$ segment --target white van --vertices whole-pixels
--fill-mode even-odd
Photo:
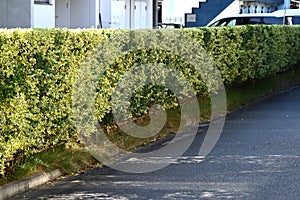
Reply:
[[[284,10],[278,10],[274,12],[270,13],[259,13],[245,14],[241,14],[229,16],[227,16],[223,18],[216,19],[211,21],[207,26],[211,27],[216,26],[235,26],[239,25],[256,24],[268,24],[289,25],[293,25],[300,24],[300,10],[296,9],[288,9]]]

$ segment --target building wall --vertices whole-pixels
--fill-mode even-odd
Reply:
[[[100,12],[101,16],[102,27],[105,28],[110,28],[111,26],[111,4],[112,0],[100,0],[99,7]]]
[[[235,1],[234,1],[226,8],[218,15],[209,23],[213,23],[218,20],[227,16],[229,16],[235,13],[238,14],[240,11],[240,2],[237,0]]]
[[[262,0],[258,1],[241,0],[237,0],[239,1],[241,6],[240,9],[242,9],[242,13],[264,13],[273,12],[278,9],[289,9],[290,7],[290,0]]]
[[[91,27],[98,28],[100,24],[99,14],[101,14],[102,28],[129,28],[133,29],[146,28],[152,28],[153,24],[153,0],[75,0],[54,0],[50,1],[52,5],[34,4],[34,0],[0,0],[0,27],[4,27],[11,28],[16,27],[29,28],[33,27],[38,28],[67,27],[65,28],[89,28]],[[112,6],[112,4],[118,2],[118,5]]]
[[[90,12],[89,8],[90,0],[71,0],[70,3],[70,28],[86,28],[90,26]]]
[[[109,20],[109,28],[122,29],[129,28],[130,26],[129,22],[130,18],[129,19],[130,9],[130,1],[128,0],[111,0],[110,8],[111,18],[107,20]]]
[[[34,0],[1,0],[0,3],[0,27],[15,28],[17,27],[28,28],[32,27],[33,21],[33,9],[34,3],[33,5]]]
[[[146,28],[153,28],[153,14],[154,16],[153,9],[153,2],[154,4],[153,0],[147,0],[147,10],[146,15],[147,19],[146,19],[147,21],[145,29]]]
[[[71,0],[70,5],[71,10],[70,13],[70,27],[73,28],[97,28],[99,24],[99,0]]]
[[[100,14],[99,5],[100,4],[99,0],[90,0],[90,4],[89,11],[90,14],[89,19],[90,27],[94,27],[95,28],[99,27],[99,22],[100,24],[99,17],[99,12]]]
[[[185,22],[185,13],[191,13],[193,7],[199,7],[199,2],[204,2],[207,0],[166,0],[162,1],[162,22],[167,23],[169,22],[174,23],[179,23],[184,24]]]
[[[290,8],[291,0],[285,0],[283,5],[279,6],[279,9],[289,9]]]
[[[153,24],[153,0],[111,0],[111,5],[110,3],[111,9],[110,28],[121,29],[137,29],[152,28]]]
[[[99,25],[99,7],[100,1],[98,0],[57,0],[56,3],[55,13],[56,17],[55,24],[56,27],[77,28],[97,28]],[[100,0],[103,1],[105,0]]]
[[[34,7],[34,16],[33,27],[36,28],[54,28],[55,26],[55,3],[53,0],[53,4],[49,5],[35,4]]]

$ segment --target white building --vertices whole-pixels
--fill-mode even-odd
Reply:
[[[184,25],[185,13],[191,13],[193,7],[199,7],[199,3],[201,2],[205,2],[207,0],[164,0],[162,3],[162,22],[165,23],[171,22],[172,23],[180,23]]]
[[[103,2],[103,5],[99,7],[101,7],[102,13],[104,13],[105,8],[110,7],[111,12],[109,13],[107,12],[104,19],[103,18],[103,23],[104,27],[121,28],[141,29],[142,28],[153,28],[153,0],[112,0],[107,2]]]
[[[149,28],[153,28],[153,12],[155,12],[153,0],[0,0],[0,27],[4,27],[41,28],[66,27],[67,28],[88,28],[92,27],[97,28],[101,27],[106,28],[126,28],[130,29]]]

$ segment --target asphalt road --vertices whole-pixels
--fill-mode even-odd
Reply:
[[[193,144],[183,156],[164,169],[150,173],[142,174],[130,174],[114,170],[108,167],[94,169],[80,175],[60,180],[31,191],[22,194],[12,199],[117,199],[247,199],[300,199],[300,193],[300,86],[291,90],[273,95],[227,116],[225,126],[221,137],[212,152],[205,158],[197,156],[198,151],[205,134],[205,128],[199,129],[199,133]],[[162,145],[158,142],[157,146]],[[158,148],[154,146],[150,148]]]

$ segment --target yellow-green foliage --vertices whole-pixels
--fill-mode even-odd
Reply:
[[[204,47],[212,57],[222,74],[223,79],[227,86],[246,81],[250,79],[259,79],[264,78],[285,70],[292,65],[296,64],[300,61],[300,57],[297,56],[300,46],[300,26],[238,26],[236,27],[221,27],[197,29],[185,29],[184,32],[192,36],[197,40],[201,40]]]
[[[102,32],[88,31],[76,32],[64,30],[52,29],[54,30],[1,30],[0,35],[0,127],[0,173],[4,173],[5,166],[4,162],[14,156],[31,153],[57,144],[67,140],[76,134],[71,121],[71,98],[72,84],[76,70],[80,64],[91,50],[104,38]]]
[[[87,56],[97,47],[120,30],[82,30],[40,29],[10,30],[2,29],[0,33],[0,174],[4,174],[7,166],[6,161],[20,155],[30,154],[76,137],[76,130],[72,120],[72,89],[79,68]],[[300,26],[244,26],[240,27],[208,28],[178,30],[191,37],[205,48],[221,72],[226,87],[235,86],[251,79],[259,79],[267,77],[288,69],[292,65],[298,63],[300,59],[297,55],[300,49]],[[177,57],[168,58],[168,52],[143,50],[131,55],[126,55],[122,57],[107,68],[109,72],[102,78],[103,82],[99,90],[104,98],[97,101],[99,122],[111,122],[109,98],[117,79],[132,66],[144,63],[156,63],[165,62],[176,69],[180,69],[183,73],[194,85],[199,95],[205,92],[205,85],[199,80],[200,76]],[[173,95],[162,88],[154,86],[149,87],[137,92],[133,99],[132,110],[138,117],[147,111],[148,99],[151,99],[150,105],[157,102],[171,107],[175,105]],[[166,100],[159,98],[155,98],[166,96]]]

